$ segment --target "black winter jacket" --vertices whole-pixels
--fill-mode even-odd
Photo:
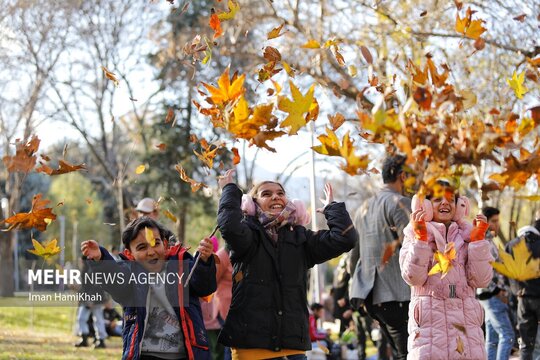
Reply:
[[[252,348],[261,348],[277,351],[284,349],[311,350],[308,321],[307,284],[307,271],[316,264],[322,263],[352,249],[358,237],[344,203],[332,203],[325,208],[324,213],[330,230],[311,231],[302,226],[293,226],[287,225],[279,229],[277,246],[275,245],[255,216],[244,216],[241,209],[242,191],[234,184],[229,184],[224,187],[218,209],[218,225],[230,251],[230,256],[233,267],[232,303],[223,328],[219,336],[219,342],[227,346],[245,349]]]

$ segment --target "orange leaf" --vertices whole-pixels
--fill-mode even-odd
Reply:
[[[56,219],[56,215],[53,213],[51,208],[45,208],[50,201],[41,199],[42,194],[38,194],[33,197],[32,207],[29,213],[19,213],[3,221],[9,224],[13,224],[7,229],[9,230],[16,228],[24,228],[26,229],[35,228],[40,231],[45,231],[47,226],[51,221]]]
[[[197,191],[202,187],[206,187],[208,186],[203,183],[201,183],[197,182],[186,175],[185,171],[181,165],[177,164],[175,168],[179,173],[181,180],[182,180],[190,184],[192,192],[196,192]]]
[[[332,128],[333,131],[337,130],[345,121],[345,117],[340,113],[336,113],[334,116],[328,115],[328,119]]]
[[[103,71],[107,79],[108,79],[112,81],[115,87],[118,87],[119,85],[119,81],[116,77],[116,75],[103,66],[101,66],[101,68]]]
[[[381,265],[384,266],[389,262],[391,257],[396,253],[396,249],[400,243],[398,240],[394,240],[390,243],[387,243],[384,249],[382,258],[381,259]]]
[[[212,8],[212,13],[209,22],[210,27],[214,30],[214,34],[213,37],[214,39],[218,38],[223,35],[223,31],[221,27],[221,23],[219,18],[217,14],[216,15]]]
[[[173,109],[171,108],[169,108],[166,116],[165,123],[168,123],[174,120],[175,116],[175,113]]]
[[[41,164],[41,166],[37,168],[36,167],[36,172],[42,172],[50,176],[53,176],[67,173],[80,170],[86,170],[86,168],[85,164],[73,165],[63,160],[59,160],[59,168],[55,170],[44,164]]]
[[[460,13],[456,14],[456,19],[455,30],[459,33],[463,34],[464,36],[475,40],[479,38],[486,30],[483,26],[484,20],[472,20],[472,16],[474,12],[469,8],[468,8],[466,12],[466,16],[462,19],[460,18],[459,14]]]
[[[34,154],[38,150],[40,141],[37,136],[33,136],[28,142],[29,143],[24,143],[18,140],[16,142],[16,154],[13,156],[4,156],[3,161],[9,173],[16,171],[23,172],[27,173],[33,169],[36,163],[37,158]]]
[[[456,350],[459,354],[463,354],[464,352],[464,344],[460,336],[458,335],[457,341],[457,345]]]
[[[165,143],[161,143],[155,146],[155,147],[161,151],[162,151],[162,152],[166,150],[167,146]]]
[[[202,83],[205,88],[210,92],[210,97],[214,104],[218,105],[229,101],[233,101],[239,98],[243,94],[245,90],[243,86],[245,78],[245,74],[238,77],[231,82],[231,80],[229,77],[229,69],[228,66],[220,77],[218,81],[218,87],[213,86],[205,83]]]
[[[234,155],[233,161],[233,165],[235,165],[239,164],[241,159],[239,153],[238,149],[235,147],[234,146],[231,150]]]

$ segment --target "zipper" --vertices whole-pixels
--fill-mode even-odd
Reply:
[[[148,289],[145,307],[146,308],[146,312],[145,316],[143,333],[142,334],[141,341],[139,344],[139,359],[142,351],[142,342],[144,338],[145,333],[147,328],[147,324],[149,313],[149,308],[150,292],[151,290],[149,286]]]

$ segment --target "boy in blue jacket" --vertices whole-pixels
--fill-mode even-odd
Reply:
[[[128,224],[121,237],[125,248],[121,261],[116,262],[109,252],[92,239],[81,243],[82,253],[89,259],[88,263],[95,276],[93,281],[99,283],[102,288],[111,294],[114,299],[123,306],[124,315],[122,360],[179,359],[210,360],[207,337],[203,322],[199,301],[199,297],[206,297],[216,291],[215,264],[212,254],[212,242],[208,239],[203,239],[200,243],[196,256],[201,257],[188,286],[184,286],[188,274],[194,263],[194,258],[180,244],[169,249],[165,237],[166,229],[156,221],[148,217],[141,217]]]

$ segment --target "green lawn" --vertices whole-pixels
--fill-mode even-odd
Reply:
[[[121,358],[121,351],[122,343],[120,338],[116,337],[107,339],[108,349],[76,348],[72,345],[79,339],[74,334],[77,307],[0,307],[0,360],[9,359],[49,360],[54,359],[105,359],[109,360]]]

